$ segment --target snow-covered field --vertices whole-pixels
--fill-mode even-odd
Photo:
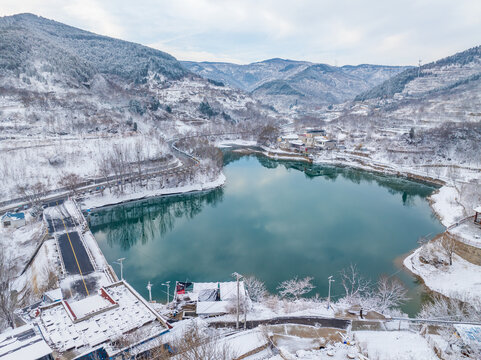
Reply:
[[[434,193],[430,198],[432,202],[431,206],[444,226],[448,227],[455,223],[459,220],[463,218],[464,215],[462,206],[459,202],[459,194],[455,187],[449,186],[444,186]]]
[[[474,265],[455,254],[453,256],[453,265],[444,265],[435,266],[431,264],[422,263],[419,258],[421,247],[409,255],[404,261],[404,265],[413,273],[421,277],[428,288],[445,296],[460,300],[474,303],[481,300],[481,266]]]
[[[438,358],[425,339],[420,334],[404,331],[355,331],[354,336],[363,352],[370,359],[374,360],[378,359],[401,360],[410,360],[414,359],[431,360],[437,360]]]

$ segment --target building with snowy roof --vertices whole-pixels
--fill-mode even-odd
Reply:
[[[237,298],[237,282],[233,281],[231,282],[199,282],[189,283],[177,282],[175,291],[174,298],[178,303],[195,303],[195,314],[202,316],[211,316],[225,314],[229,312]],[[239,298],[243,301],[247,297],[243,281],[239,281]]]
[[[74,302],[63,300],[58,301],[40,308],[36,315],[38,324],[48,344],[54,349],[70,358],[81,359],[89,359],[93,357],[105,359],[122,359],[125,354],[137,351],[137,347],[142,346],[142,352],[149,349],[148,343],[152,347],[159,346],[159,337],[170,330],[170,326],[125,280],[103,287],[95,294]]]
[[[16,213],[6,212],[1,218],[2,226],[5,228],[11,227],[14,228],[18,228],[23,226],[26,224],[25,215],[23,212]]]
[[[477,325],[465,324],[454,324],[454,327],[461,340],[463,344],[463,347],[469,349],[469,352],[474,352],[478,355],[481,354],[481,326]]]
[[[52,350],[41,336],[38,330],[37,331],[33,325],[25,325],[20,327],[6,331],[0,335],[0,360],[53,360]]]

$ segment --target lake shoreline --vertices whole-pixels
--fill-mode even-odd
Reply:
[[[400,247],[403,251],[396,253],[395,248],[390,245],[385,245],[388,251],[379,264],[374,266],[368,265],[373,263],[362,259],[372,259],[372,254],[366,253],[359,258],[355,258],[352,251],[353,247],[349,245],[350,243],[349,237],[347,237],[344,245],[346,254],[342,256],[348,260],[344,261],[333,261],[329,263],[331,269],[342,269],[346,262],[353,261],[357,261],[362,267],[364,263],[367,277],[373,278],[384,272],[393,272],[392,265],[385,266],[384,263],[391,263],[392,259],[396,257],[401,253],[411,250],[415,242],[416,238],[426,232],[434,232],[439,230],[439,224],[431,214],[432,210],[425,201],[426,197],[435,189],[427,185],[414,182],[408,179],[398,179],[388,174],[380,174],[367,171],[363,169],[351,169],[351,167],[327,166],[315,165],[311,167],[293,160],[288,160],[270,161],[260,154],[256,154],[250,157],[235,154],[229,151],[230,155],[226,154],[225,161],[225,168],[226,174],[230,180],[227,185],[223,190],[219,190],[228,200],[231,193],[228,189],[235,190],[236,198],[240,197],[238,191],[242,190],[243,198],[250,195],[254,196],[254,199],[258,199],[253,191],[258,188],[258,194],[264,198],[265,191],[286,194],[288,189],[293,189],[288,198],[292,200],[292,196],[299,200],[298,204],[302,204],[304,210],[311,214],[315,213],[322,217],[333,214],[333,209],[329,204],[333,201],[344,199],[346,194],[352,194],[357,193],[362,194],[358,203],[362,208],[361,203],[365,203],[367,199],[378,199],[375,204],[373,216],[381,210],[384,214],[386,209],[390,208],[391,200],[387,201],[383,200],[386,196],[393,199],[393,204],[396,204],[396,208],[393,209],[397,215],[404,217],[404,221],[397,220],[388,222],[389,225],[392,222],[399,235],[394,237],[396,243],[404,242],[402,238],[404,233],[404,238],[410,240]],[[147,214],[154,219],[158,216],[155,213],[156,209],[161,209],[157,206],[171,206],[170,204],[179,202],[179,205],[183,203],[184,199],[189,199],[193,196],[196,202],[195,207],[200,210],[200,204],[207,199],[210,195],[201,195],[202,200],[192,195],[185,197],[180,196],[179,200],[175,199],[162,201],[160,196],[158,200],[150,202],[145,201],[129,206],[124,209],[119,209],[117,215],[112,215],[106,214],[111,211],[115,211],[115,205],[106,210],[107,213],[103,212],[96,215],[96,227],[100,224],[104,224],[108,227],[110,222],[109,217],[112,216],[116,219],[116,224],[121,224],[121,221],[128,219],[133,224],[144,224],[143,220],[137,220],[134,217],[136,213],[141,214]],[[276,232],[262,235],[265,240],[266,247],[270,244],[279,243],[285,244],[285,242],[278,242],[286,236],[290,239],[299,238],[303,238],[300,233],[292,234],[282,231],[283,225]],[[435,227],[423,225],[418,230],[402,232],[403,226],[407,221],[410,222],[412,218],[416,224],[426,224],[425,220],[418,222],[416,213],[421,210],[423,211],[419,213],[429,223],[436,223]],[[303,246],[297,245],[298,253],[305,253],[306,249],[312,249],[307,251],[310,255],[319,251],[319,254],[323,254],[323,247],[316,245],[317,241],[307,240]],[[311,272],[316,263],[311,261],[309,264],[299,268],[307,271],[299,270],[301,274],[313,274],[316,278],[321,279],[323,275],[323,271],[317,271]],[[234,229],[237,227],[230,222],[223,222],[224,225],[215,232],[219,234],[214,237],[232,238],[229,231],[225,232],[226,226],[230,229]],[[214,217],[214,222],[209,222],[206,217],[203,223],[207,228],[212,229],[219,226],[215,221],[219,221],[223,214],[233,213],[229,209],[224,207],[225,211],[218,213],[218,216]],[[376,224],[372,224],[374,232],[370,235],[370,233],[365,231],[362,238],[367,240],[366,236],[370,237],[374,236],[375,239],[381,239],[377,234],[384,234],[383,237],[388,236],[386,233],[390,227],[388,227],[384,230],[376,230]],[[269,288],[275,289],[276,284],[280,281],[288,278],[293,275],[287,271],[287,275],[272,277],[275,280],[270,280]],[[334,236],[337,230],[338,226],[331,226],[328,228],[324,228],[322,232],[327,240],[330,236]],[[122,246],[117,242],[115,257],[131,257],[125,251],[129,249],[122,250]],[[219,275],[202,276],[200,272],[195,278],[199,281],[210,281],[213,279],[217,279]],[[272,194],[267,196],[262,202],[264,204],[273,203],[270,201],[279,197]],[[262,279],[269,279],[270,275],[266,273],[260,272],[257,276],[262,276]],[[348,206],[345,201],[337,202],[340,208]],[[202,235],[196,231],[187,233],[192,235],[196,237]],[[270,212],[271,216],[270,221],[273,222],[272,215],[276,216],[278,212],[277,210]],[[356,214],[361,214],[364,212],[356,210],[353,212],[354,218],[358,218]],[[308,211],[306,206],[310,202],[314,208],[310,209],[315,211]],[[238,170],[232,171],[229,164],[239,162],[240,165],[234,165],[233,169]],[[276,219],[282,219],[284,215],[284,211],[277,215]],[[250,238],[247,233],[242,236],[243,233],[236,238]],[[247,169],[256,169],[263,169],[261,173],[257,170],[254,173]],[[282,184],[282,188],[272,187],[275,183]],[[410,204],[415,207],[414,213],[410,210],[410,206],[403,206]],[[163,251],[173,254],[177,252],[172,249]],[[409,284],[413,283],[407,277],[402,278]],[[191,235],[184,234],[183,238],[190,239]],[[130,235],[130,239],[144,238],[135,236]],[[162,214],[169,214],[164,210],[157,210]],[[315,197],[318,200],[313,200],[312,194],[318,193]],[[291,180],[283,180],[279,183],[280,179],[288,179],[284,176],[288,176]],[[308,220],[309,217],[302,216],[302,220]],[[190,242],[189,245],[185,244],[184,249],[190,248]],[[357,190],[360,183],[363,191]],[[275,261],[272,265],[274,270],[277,265]],[[213,206],[208,207],[212,209],[220,205],[219,204]],[[316,284],[321,290],[323,284]],[[241,211],[242,207],[236,207],[237,211]],[[120,235],[115,235],[112,239],[119,238]],[[311,236],[307,236],[306,239],[315,239]],[[252,203],[255,209],[256,207],[257,202]],[[399,216],[394,216],[390,219],[397,219]],[[96,231],[103,231],[98,226]],[[240,271],[247,271],[241,266]],[[290,212],[295,211],[297,204]],[[210,200],[206,200],[205,204],[209,204]],[[132,234],[130,227],[127,231]],[[176,239],[174,243],[178,243],[179,239]],[[320,231],[317,226],[315,231]],[[326,196],[329,192],[332,196]],[[147,210],[141,210],[143,206]],[[211,272],[205,271],[206,275]],[[157,223],[156,226],[163,227]],[[382,257],[383,252],[378,255]],[[208,194],[212,191],[205,191]],[[299,187],[294,185],[299,183]],[[341,189],[346,189],[347,193]],[[233,216],[228,216],[229,220]],[[262,218],[257,219],[262,222]],[[120,228],[115,228],[117,232]],[[180,240],[179,245],[184,240]],[[262,248],[258,250],[262,253]],[[371,269],[376,269],[373,273]],[[280,238],[275,237],[279,234]],[[177,192],[176,195],[182,195]],[[406,195],[408,199],[406,204]],[[268,203],[264,201],[269,199]],[[226,202],[232,204],[232,202],[228,201]],[[122,216],[128,216],[123,219]],[[263,250],[268,252],[267,248]],[[174,277],[167,279],[172,280]],[[339,216],[335,218],[341,219]],[[173,271],[176,269],[171,267]],[[222,204],[226,201],[221,201]],[[325,203],[325,206],[320,204]],[[199,223],[196,227],[199,228]],[[150,226],[142,225],[147,226],[148,230]],[[159,237],[156,234],[155,238]],[[169,245],[169,242],[164,243]],[[348,200],[350,196],[345,199]],[[408,234],[415,234],[413,236]],[[370,191],[367,193],[364,191]],[[334,180],[339,179],[339,181]],[[317,251],[312,250],[317,249]]]

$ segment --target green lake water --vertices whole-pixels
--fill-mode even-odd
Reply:
[[[124,276],[141,294],[147,297],[146,282],[153,282],[153,299],[166,301],[166,287],[160,285],[166,281],[229,281],[233,272],[254,275],[263,281],[271,292],[275,292],[279,282],[295,277],[313,276],[316,288],[310,295],[327,296],[327,276],[334,275],[332,292],[334,299],[342,295],[339,271],[352,263],[357,265],[363,275],[375,281],[382,274],[398,276],[408,288],[411,299],[402,309],[412,315],[418,310],[424,295],[423,287],[400,268],[398,259],[416,247],[419,237],[438,234],[444,229],[432,212],[426,199],[435,189],[430,186],[394,177],[388,177],[351,169],[311,165],[297,162],[279,162],[253,156],[240,157],[227,152],[224,172],[227,178],[226,186],[211,191],[150,199],[97,210],[90,215],[91,228],[105,256],[119,275],[119,267],[112,262],[124,256]]]

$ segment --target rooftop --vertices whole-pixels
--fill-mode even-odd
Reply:
[[[70,303],[64,301],[55,303],[41,308],[40,319],[39,323],[46,340],[51,346],[61,352],[72,350],[84,352],[100,344],[109,343],[111,348],[111,343],[124,337],[125,334],[134,331],[141,331],[144,327],[148,328],[148,334],[159,334],[168,330],[168,326],[158,313],[132,288],[126,283],[122,281],[100,289],[99,294],[90,296],[79,301]]]
[[[22,212],[16,213],[6,212],[2,217],[3,220],[6,217],[18,220],[25,219],[25,214]]]
[[[181,294],[177,294],[177,299],[180,300],[188,299],[190,301],[196,302],[196,314],[203,315],[224,314],[228,312],[232,302],[237,298],[237,283],[234,281],[230,282],[206,282],[202,283],[198,282],[192,284],[192,291],[186,291],[185,295]],[[239,281],[239,289],[240,299],[244,298],[246,293],[243,281]]]
[[[37,333],[32,325],[25,325],[5,332],[0,335],[0,360],[16,360],[20,359],[25,360],[35,360],[52,353],[51,349],[38,333]]]

